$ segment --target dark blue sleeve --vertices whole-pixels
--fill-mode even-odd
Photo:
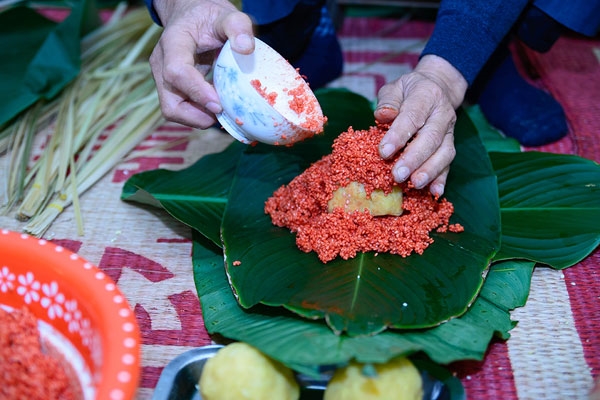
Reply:
[[[154,22],[159,25],[162,26],[162,24],[153,5],[153,0],[144,0],[145,3],[151,17]]]
[[[529,0],[442,0],[439,8],[433,33],[421,55],[433,54],[442,57],[460,71],[470,85],[499,44],[515,23],[527,4]]]
[[[257,25],[261,25],[268,24],[283,18],[291,14],[295,7],[302,0],[244,0],[242,3],[242,11],[249,14]],[[311,1],[304,0],[305,3],[311,3]]]
[[[563,0],[536,0],[534,4],[553,18],[570,29],[588,36],[595,36],[600,30],[600,0],[570,0],[567,2]]]

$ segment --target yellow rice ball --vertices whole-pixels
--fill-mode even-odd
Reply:
[[[423,386],[421,374],[408,358],[397,358],[384,364],[373,364],[372,370],[373,374],[365,375],[365,364],[353,362],[347,366],[336,370],[324,393],[324,400],[423,400]]]
[[[204,366],[199,383],[202,400],[298,400],[300,393],[299,386],[291,370],[280,363],[270,358],[248,344],[241,342],[235,342],[224,347],[208,360]]]

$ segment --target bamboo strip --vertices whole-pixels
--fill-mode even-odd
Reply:
[[[0,152],[10,152],[10,172],[4,188],[4,212],[20,201],[16,217],[28,221],[24,231],[40,237],[66,206],[74,205],[78,233],[83,234],[83,221],[79,206],[79,197],[115,166],[150,133],[164,122],[147,59],[162,30],[152,22],[146,10],[142,8],[131,10],[124,3],[118,5],[109,21],[82,39],[81,73],[63,91],[57,99],[38,103],[35,107],[24,112],[18,120],[0,130]],[[51,132],[38,158],[32,162],[31,148],[33,137],[42,132]]]

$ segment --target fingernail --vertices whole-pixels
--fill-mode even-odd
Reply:
[[[432,184],[430,188],[431,193],[435,196],[441,197],[443,194],[445,189],[444,185],[440,184]]]
[[[253,41],[252,37],[246,34],[241,34],[235,37],[235,45],[236,49],[249,51],[251,50],[253,45]]]
[[[378,104],[374,113],[378,116],[376,117],[383,120],[380,122],[390,122],[398,115],[398,111],[397,108],[390,106],[392,105],[382,104]]]
[[[396,181],[398,182],[402,182],[406,180],[409,176],[410,175],[410,171],[407,167],[403,166],[399,166],[401,167],[396,167],[394,170],[394,176]]]
[[[428,182],[428,174],[422,172],[417,174],[416,175],[413,179],[412,177],[412,182],[415,188],[420,189],[424,187]]]
[[[381,148],[380,153],[383,158],[387,158],[393,155],[395,151],[395,147],[390,143],[385,143]]]
[[[206,109],[215,114],[218,114],[222,112],[222,106],[215,102],[210,102],[205,105]]]

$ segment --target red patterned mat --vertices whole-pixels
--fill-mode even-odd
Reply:
[[[600,163],[600,38],[591,39],[578,36],[567,36],[560,39],[548,53],[542,55],[525,49],[524,56],[538,76],[538,81],[562,104],[567,117],[570,129],[569,135],[560,142],[542,147],[538,150],[575,154]],[[600,274],[597,269],[600,265],[600,252],[598,248],[593,254],[575,266],[564,271],[566,285],[568,292],[575,324],[591,374],[596,379],[600,374],[600,339],[597,333],[600,329]],[[570,143],[570,151],[565,151],[565,143]]]
[[[191,164],[204,154],[222,150],[232,138],[216,129],[199,132],[173,124],[165,124],[139,146],[138,151],[190,136],[191,141],[150,154],[131,155],[81,198],[85,235],[78,237],[73,211],[67,208],[46,234],[46,238],[55,240],[100,267],[116,281],[134,309],[142,334],[142,374],[138,399],[150,399],[163,367],[174,357],[190,348],[211,343],[203,324],[201,312],[192,277],[190,232],[188,228],[159,211],[122,202],[119,198],[123,182],[134,173],[157,168],[179,169]],[[586,399],[600,368],[600,341],[598,337],[600,313],[600,278],[596,270],[600,263],[600,255],[597,251],[581,263],[563,272],[542,268],[536,269],[527,306],[513,312],[513,319],[520,321],[507,342],[497,341],[491,347],[484,361],[455,363],[451,367],[463,381],[469,399]],[[541,150],[577,154],[599,161],[597,137],[600,130],[598,63],[598,42],[569,38],[560,41],[556,48],[542,56],[526,53],[527,60],[540,76],[538,83],[548,88],[565,106],[572,130],[568,137]],[[374,101],[379,88],[388,81],[413,68],[434,25],[428,22],[370,18],[346,18],[340,34],[346,60],[344,76],[333,83],[333,87],[346,87]],[[23,226],[11,216],[0,216],[0,227],[19,231]]]
[[[483,363],[472,362],[458,363],[455,370],[462,378],[470,398],[533,398],[561,399],[566,398],[588,398],[585,390],[577,391],[574,381],[589,374],[596,379],[600,374],[600,340],[597,333],[600,329],[600,253],[598,248],[593,254],[578,264],[564,271],[563,282],[559,289],[567,291],[570,315],[558,312],[551,316],[555,321],[539,321],[549,327],[556,324],[573,324],[577,335],[571,338],[573,346],[581,346],[585,362],[579,371],[562,371],[563,384],[557,388],[564,388],[564,394],[555,391],[549,381],[538,384],[534,391],[531,387],[517,388],[513,375],[515,366],[508,349],[513,342],[495,343]],[[558,142],[536,148],[524,149],[577,155],[599,162],[600,158],[600,52],[600,41],[576,36],[568,36],[560,39],[548,53],[540,54],[519,45],[515,46],[515,52],[524,70],[528,72],[532,81],[552,94],[563,105],[569,124],[569,135]],[[540,360],[539,365],[523,383],[527,384],[541,378],[534,373],[544,372],[544,364],[568,358],[568,351],[563,355],[548,353],[543,354],[546,361]],[[559,334],[548,329],[546,338],[539,338],[546,342],[555,340],[555,336]],[[570,382],[574,386],[570,389],[563,382]]]

